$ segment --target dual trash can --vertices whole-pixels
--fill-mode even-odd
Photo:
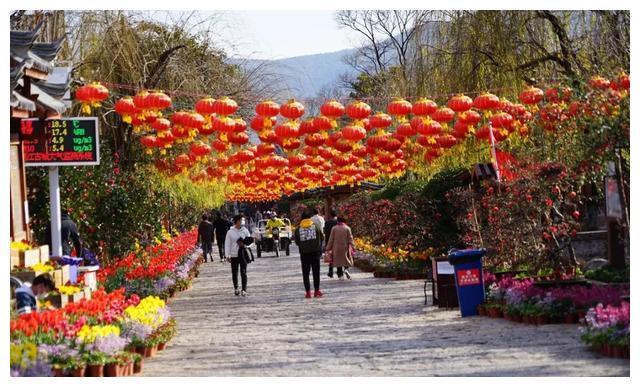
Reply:
[[[485,302],[485,293],[482,266],[482,258],[486,253],[486,249],[475,249],[455,250],[449,252],[448,257],[448,261],[454,267],[455,281],[461,315],[463,317],[478,315],[477,306]]]

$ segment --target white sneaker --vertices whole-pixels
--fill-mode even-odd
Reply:
[[[244,290],[241,291],[241,296],[244,297],[248,296],[247,295],[247,292]]]

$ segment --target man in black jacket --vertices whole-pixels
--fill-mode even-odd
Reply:
[[[222,216],[221,211],[216,211],[215,219],[212,224],[219,251],[220,257],[220,262],[224,261],[225,257],[224,251],[224,245],[227,232],[233,224]]]
[[[322,254],[322,250],[324,237],[322,230],[311,220],[311,213],[305,211],[301,221],[294,234],[296,244],[299,248],[302,268],[303,280],[306,293],[304,298],[311,298],[309,275],[311,269],[313,273],[314,291],[315,289],[314,298],[322,297],[322,293],[320,290],[320,258]]]
[[[207,262],[207,256],[211,257],[210,258],[211,262],[213,262],[212,247],[214,236],[214,231],[212,223],[210,222],[207,214],[203,214],[201,223],[199,224],[198,231],[198,236],[196,244],[201,243],[202,251],[203,249],[204,262]]]

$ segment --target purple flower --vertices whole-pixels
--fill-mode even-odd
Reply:
[[[91,346],[92,351],[104,353],[108,356],[113,356],[117,353],[123,350],[129,342],[127,338],[118,336],[114,334],[110,334],[110,335],[102,337],[97,337],[93,344]]]
[[[147,339],[151,334],[153,330],[150,326],[142,324],[129,320],[128,320],[123,323],[121,330],[123,336],[131,341],[143,341]]]
[[[154,285],[154,293],[156,294],[160,294],[162,293],[171,287],[175,285],[175,279],[168,277],[162,277],[156,281]]]

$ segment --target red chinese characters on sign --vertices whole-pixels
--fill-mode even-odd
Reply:
[[[456,271],[456,275],[458,283],[458,286],[464,286],[477,285],[481,284],[480,273],[480,269],[463,269]]]

